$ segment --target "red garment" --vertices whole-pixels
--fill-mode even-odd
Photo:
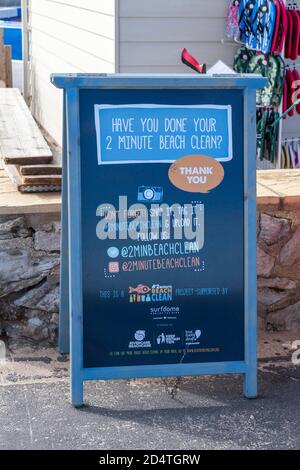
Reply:
[[[273,35],[272,43],[270,51],[271,54],[277,51],[278,49],[278,38],[280,26],[281,16],[281,9],[280,4],[278,1],[275,3],[276,13],[276,17]]]
[[[298,56],[299,43],[300,39],[300,18],[297,11],[290,11],[291,17],[292,17],[293,27],[292,33],[291,50],[291,54],[290,58],[293,60],[296,60]]]
[[[291,57],[292,39],[293,31],[293,18],[291,14],[291,11],[287,10],[287,19],[288,23],[287,28],[287,32],[285,46],[285,58],[286,58],[290,59]]]
[[[283,112],[284,114],[287,109],[287,82],[285,77],[283,88]],[[284,119],[288,118],[286,117],[288,116],[284,116]]]
[[[296,101],[298,99],[300,99],[300,75],[296,69],[294,69],[292,73],[293,74],[294,84],[293,90],[294,96],[294,101]],[[297,114],[300,114],[300,102],[296,107]]]
[[[298,56],[300,56],[300,39],[299,37],[298,50]],[[300,10],[299,10],[297,11],[296,11],[298,15],[300,21]]]
[[[286,75],[287,95],[287,110],[293,104],[292,95],[293,97],[294,90],[292,87],[294,80],[293,74],[289,69],[287,70],[286,71]],[[294,109],[293,109],[289,111],[288,115],[291,117],[294,115],[295,111]]]
[[[280,7],[281,12],[280,17],[281,15],[280,34],[278,50],[279,53],[282,53],[284,45],[284,42],[286,39],[288,28],[288,24],[287,11],[285,5],[282,0],[278,0]]]

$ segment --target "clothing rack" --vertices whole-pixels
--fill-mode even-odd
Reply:
[[[278,126],[277,147],[278,145],[277,158],[273,161],[269,161],[266,159],[260,161],[262,162],[268,162],[272,168],[281,168],[284,163],[282,160],[282,145],[283,141],[287,142],[288,140],[284,139],[283,133],[287,128],[287,121],[283,125],[283,118],[288,112],[292,107],[287,111],[283,114],[283,98],[279,105],[273,105],[269,106],[257,105],[258,109],[274,111],[278,112],[279,117],[275,121],[272,125],[277,124]],[[289,62],[285,62],[285,66],[286,70],[292,70],[300,68],[300,62],[296,60],[297,61],[292,62],[292,60],[285,58],[285,44],[283,44],[283,48],[281,54],[282,59],[285,61],[289,60]],[[300,0],[282,0],[286,8],[290,10],[300,10]],[[230,40],[221,39],[222,45],[243,44],[245,43],[237,38],[231,37],[233,38]],[[288,138],[292,135],[295,130],[294,128],[292,132],[287,129]],[[248,46],[252,45],[250,40],[250,44],[246,46],[249,50],[255,50]],[[295,120],[290,124],[293,128]],[[294,139],[289,139],[290,143]],[[298,126],[298,120],[297,123]]]
[[[283,144],[290,142],[296,142],[300,141],[300,137],[296,137],[298,138],[284,138],[283,140]]]
[[[300,63],[295,63],[290,64],[286,64],[285,67],[285,68],[292,69],[296,68],[300,68]]]
[[[279,123],[278,136],[278,143],[277,162],[277,168],[280,169],[282,165],[282,154],[281,150],[282,144],[283,122],[282,118]],[[278,111],[281,115],[283,112],[283,97],[279,106]],[[284,54],[285,48],[285,44],[284,42],[281,56],[284,60],[285,59]],[[287,7],[289,0],[283,0],[284,5]]]
[[[283,144],[290,143],[300,141],[300,137],[298,138],[284,138],[283,133],[283,121],[281,120],[279,127],[278,149],[278,166],[280,169],[281,165],[281,155],[282,157],[281,149]],[[300,10],[300,0],[283,0],[287,9],[292,10]],[[292,70],[295,68],[300,68],[300,63],[295,62],[297,63],[292,63],[286,64],[286,69]],[[285,60],[284,54],[283,52],[283,57]]]
[[[300,1],[294,0],[286,0],[286,8],[291,9],[292,9],[296,10],[300,8]]]

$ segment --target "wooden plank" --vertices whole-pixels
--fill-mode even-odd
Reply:
[[[3,191],[0,185],[0,214],[23,214],[27,213],[32,214],[36,213],[40,214],[45,213],[60,213],[61,195],[57,192],[42,194],[34,194],[36,193],[23,194],[22,193],[9,188],[8,191]]]
[[[31,165],[21,166],[20,169],[20,174],[23,175],[61,175],[62,171],[62,169],[60,165],[47,164],[45,165]]]
[[[0,89],[0,155],[3,161],[7,164],[42,164],[51,162],[53,158],[52,153],[41,132],[33,118],[19,90],[12,88]]]
[[[26,175],[22,176],[22,184],[31,185],[61,185],[61,175]]]
[[[16,189],[18,188],[19,184],[21,184],[21,177],[17,167],[14,165],[4,165],[4,169],[5,173],[9,178],[13,184]]]
[[[27,165],[40,164],[38,165],[44,164],[51,163],[54,157],[50,156],[26,156],[24,155],[22,156],[6,157],[3,159],[5,164],[10,165]]]
[[[12,49],[11,45],[6,45],[5,48],[5,67],[6,77],[5,79],[6,87],[11,88],[12,86]]]
[[[13,193],[17,193],[16,189],[13,184],[9,178],[8,178],[3,181],[1,179],[0,189],[0,193],[4,195]],[[1,207],[0,209],[0,214],[1,212]],[[1,196],[0,199],[2,199]]]
[[[52,184],[48,185],[44,184],[38,185],[39,184],[33,185],[29,185],[23,184],[18,187],[18,190],[22,193],[44,193],[61,192],[61,186],[59,185],[54,185]]]
[[[4,32],[2,28],[0,28],[0,81],[4,83],[5,83],[6,75],[6,71],[5,56],[4,37]]]
[[[61,175],[29,175],[21,176],[19,170],[20,172],[20,167],[13,165],[4,165],[4,169],[5,173],[9,176],[9,180],[3,181],[1,179],[0,190],[2,192],[11,192],[17,190],[24,193],[33,192],[57,192],[61,191]]]
[[[0,214],[16,214],[31,213],[29,214],[38,213],[40,214],[45,213],[59,213],[60,207],[61,196],[58,192],[54,192],[51,186],[52,192],[47,192],[47,193],[39,191],[38,195],[32,191],[33,187],[25,186],[22,192],[26,192],[28,194],[23,194],[16,190],[16,186],[12,182],[3,169],[0,161]],[[46,186],[40,187],[44,190]],[[30,188],[30,193],[28,193],[28,188]]]

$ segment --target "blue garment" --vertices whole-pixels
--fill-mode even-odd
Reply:
[[[261,51],[265,53],[270,53],[276,20],[276,8],[274,3],[269,0],[241,0],[239,7],[241,39],[244,44],[250,49]]]

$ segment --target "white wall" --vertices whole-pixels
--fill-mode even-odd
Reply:
[[[228,6],[228,0],[119,0],[119,19],[120,49],[119,54],[120,72],[165,72],[169,73],[176,72],[187,72],[188,68],[180,62],[180,53],[184,46],[200,61],[211,65],[221,58],[228,66],[232,64],[234,52],[237,47],[233,44],[222,44],[221,40],[225,38],[225,19]]]
[[[115,0],[29,0],[29,21],[31,29],[30,48],[31,59],[30,64],[31,71],[30,76],[33,114],[54,138],[57,142],[61,143],[61,91],[50,84],[50,73],[115,72]]]
[[[232,44],[225,45],[220,42],[224,37],[226,11],[228,6],[228,0],[29,0],[31,33],[31,85],[33,114],[57,141],[61,143],[61,91],[55,89],[49,82],[50,73],[77,72],[133,72],[149,73],[162,72],[173,73],[191,71],[180,62],[180,52],[184,46],[201,61],[211,65],[220,59],[231,65],[236,47]]]

